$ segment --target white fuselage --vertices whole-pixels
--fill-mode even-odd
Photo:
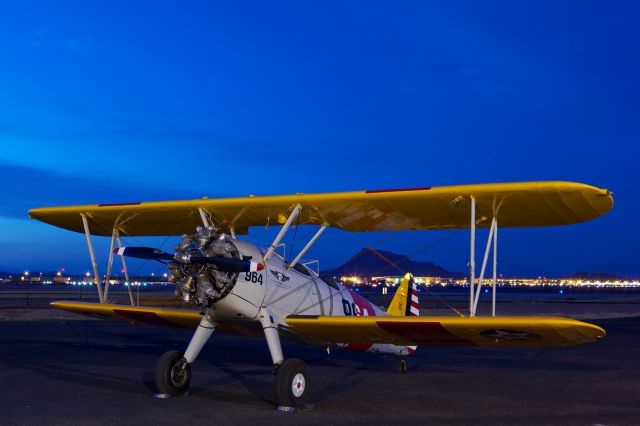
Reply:
[[[351,316],[385,316],[387,313],[353,292],[348,288],[332,280],[326,281],[302,264],[298,264],[294,268],[288,269],[288,264],[281,256],[273,255],[266,263],[264,269],[260,271],[240,274],[234,287],[227,297],[217,302],[215,306],[216,316],[237,319],[256,319],[262,310],[266,308],[279,329],[286,329],[286,317],[292,315]],[[344,346],[354,349],[403,355],[407,353],[407,347],[392,345],[364,345],[345,342]],[[256,260],[262,259],[264,252],[252,244],[239,240],[232,240],[243,256]]]

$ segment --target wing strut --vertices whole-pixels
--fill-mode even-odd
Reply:
[[[98,270],[98,266],[92,241],[87,216],[81,213],[82,220],[87,242],[93,270],[94,274],[94,279],[97,289],[100,303],[106,303],[108,299],[110,281],[113,267],[114,248],[116,241],[120,249],[122,245],[118,228],[120,222],[116,221],[112,230],[107,270],[105,278],[105,287],[103,292],[102,284]],[[120,255],[127,285],[127,290],[132,307],[136,305],[132,292],[127,265],[124,256]],[[137,303],[139,306],[139,296]]]
[[[492,316],[496,316],[496,297],[497,275],[498,213],[503,201],[501,201],[496,205],[496,201],[494,198],[493,211],[489,234],[486,245],[479,278],[476,281],[475,274],[475,238],[476,224],[487,219],[483,216],[480,220],[476,220],[476,201],[474,197],[471,197],[470,244],[470,303],[469,316],[476,316],[478,304],[481,293],[481,289],[484,278],[489,255],[493,244],[493,268],[492,291]]]
[[[327,227],[326,223],[325,225],[321,226],[316,233],[300,252],[289,265],[286,270],[292,269],[300,260],[304,255],[311,247],[320,236],[324,232]]]
[[[208,228],[210,225],[205,211],[203,208],[199,208],[198,210],[201,217],[201,219],[205,228]]]
[[[112,271],[114,252],[114,247],[116,239],[117,233],[116,227],[112,230],[112,234],[110,244],[107,272],[105,277],[104,300],[108,300],[108,295],[110,284],[110,280]]]
[[[471,204],[470,232],[470,259],[469,263],[470,271],[470,296],[469,315],[474,316],[473,310],[474,302],[475,269],[475,242],[476,220],[476,202],[475,197],[471,196],[470,198]]]
[[[81,213],[81,216],[85,233],[87,242],[92,265],[100,303],[104,303],[105,302],[101,283],[96,259],[90,231],[86,215]]]
[[[289,216],[287,220],[280,231],[267,251],[263,257],[262,263],[266,263],[271,256],[290,227],[293,222],[297,217],[302,207],[300,204],[296,204],[293,210]]]
[[[302,208],[301,204],[296,204],[283,226],[263,257],[262,259],[262,263],[266,263],[273,254],[276,248],[279,247],[281,241],[288,231],[292,224],[299,214]],[[291,270],[302,258],[327,228],[329,224],[324,223],[288,266],[287,271]]]
[[[127,285],[127,289],[130,300],[132,306],[140,305],[139,294],[139,288],[138,286],[137,299],[136,303],[133,296],[131,283],[126,262],[124,255],[120,255],[121,261],[123,268]],[[122,248],[122,244],[118,230],[115,230],[118,248]]]

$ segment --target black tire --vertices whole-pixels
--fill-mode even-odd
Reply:
[[[279,366],[276,372],[275,383],[275,391],[276,401],[279,406],[292,407],[300,409],[305,407],[307,397],[310,392],[310,377],[308,368],[304,362],[299,359],[293,358],[285,361]]]
[[[155,369],[155,385],[158,393],[165,394],[171,396],[179,396],[184,394],[189,388],[191,377],[191,366],[184,358],[182,353],[176,350],[172,350],[164,353],[157,361]]]

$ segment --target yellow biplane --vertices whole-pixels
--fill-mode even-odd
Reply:
[[[86,234],[100,303],[54,302],[52,307],[81,314],[145,323],[195,327],[195,332],[184,353],[170,350],[160,357],[156,365],[155,382],[159,394],[175,396],[185,393],[190,383],[191,365],[215,329],[239,332],[258,329],[265,339],[275,368],[275,395],[278,406],[303,407],[309,393],[310,377],[306,364],[301,359],[284,359],[280,337],[327,346],[338,346],[398,356],[401,372],[407,371],[405,359],[417,346],[568,346],[591,342],[603,337],[606,331],[595,325],[567,318],[545,317],[495,317],[495,300],[498,227],[529,227],[567,225],[591,220],[609,211],[614,206],[610,191],[578,183],[564,182],[525,182],[333,193],[116,204],[106,204],[32,209],[29,213],[32,218],[66,229]],[[454,317],[420,316],[418,295],[411,273],[405,276],[388,309],[383,311],[341,284],[316,273],[299,262],[327,227],[353,232],[454,229],[471,229],[469,315]],[[115,255],[121,257],[127,274],[125,257],[152,259],[167,263],[170,281],[175,284],[177,297],[194,306],[193,310],[134,306],[108,304],[109,282]],[[290,263],[278,255],[275,250],[294,223],[318,226],[317,232]],[[122,247],[120,236],[182,236],[173,253],[145,247]],[[493,245],[493,316],[476,316],[481,283],[485,278],[489,252]],[[250,226],[282,226],[270,246],[263,249],[237,237],[247,233]],[[92,243],[92,235],[111,236],[111,248],[103,288]],[[476,279],[475,250],[475,232],[477,227],[490,228],[480,274]]]

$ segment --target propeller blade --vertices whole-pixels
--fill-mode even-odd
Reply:
[[[229,258],[220,256],[211,257],[199,256],[192,256],[188,255],[175,260],[179,262],[209,264],[215,265],[218,269],[224,272],[256,272],[264,269],[264,264],[247,260]],[[114,254],[135,258],[151,260],[174,260],[174,255],[161,250],[147,247],[124,247],[113,250]]]
[[[220,256],[212,257],[203,257],[191,256],[189,261],[193,263],[202,263],[213,264],[220,270],[224,272],[256,272],[264,269],[264,264],[247,260],[229,258]]]
[[[143,259],[154,260],[173,260],[174,256],[171,254],[158,249],[146,247],[121,247],[113,250],[113,254],[122,255],[128,257]]]

